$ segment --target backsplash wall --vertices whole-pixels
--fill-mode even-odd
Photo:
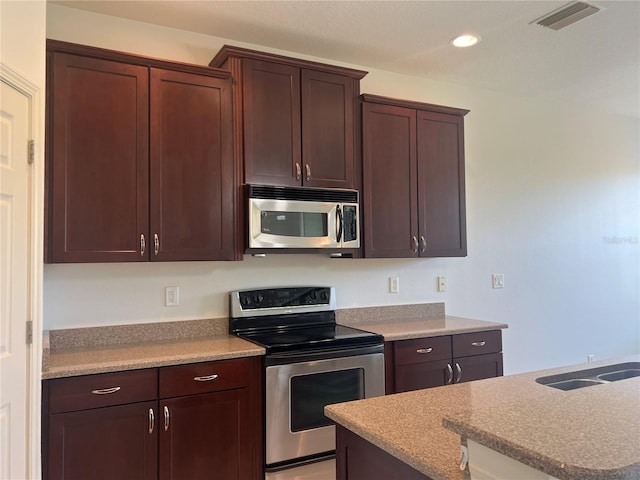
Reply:
[[[53,265],[44,265],[44,329],[49,329],[218,317],[227,314],[226,294],[229,290],[274,285],[323,284],[336,286],[338,308],[445,301],[447,314],[508,323],[510,328],[504,332],[505,374],[585,361],[588,354],[601,358],[640,352],[640,255],[639,120],[599,112],[586,106],[549,103],[367,68],[361,65],[345,65],[370,71],[360,84],[363,92],[471,109],[465,120],[466,186],[468,257],[451,259],[332,259],[317,255],[271,255],[265,258],[246,257],[243,262]],[[224,43],[272,51],[259,46],[84,12],[48,3],[47,37],[182,61],[206,64]],[[164,287],[176,285],[180,287],[180,306],[164,307]],[[505,274],[505,289],[491,289],[491,273]],[[447,275],[448,292],[436,293],[435,276]],[[388,293],[388,277],[400,278],[400,293]]]

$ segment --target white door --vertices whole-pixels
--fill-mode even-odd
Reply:
[[[29,280],[30,212],[30,166],[28,160],[28,149],[30,122],[30,105],[29,98],[0,80],[0,308],[0,479],[18,480],[27,478],[28,446],[28,347],[26,343],[26,328],[29,312]]]

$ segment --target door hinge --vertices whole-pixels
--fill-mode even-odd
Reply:
[[[29,345],[33,343],[33,322],[31,321],[27,321],[26,324],[26,343]]]
[[[35,155],[35,141],[33,140],[29,140],[28,143],[28,161],[29,165],[34,163]]]

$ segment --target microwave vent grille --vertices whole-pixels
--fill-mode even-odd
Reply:
[[[264,185],[249,185],[249,198],[254,198],[274,200],[320,201],[325,202],[348,203],[358,203],[358,191],[345,189],[327,189],[294,187],[287,187]]]

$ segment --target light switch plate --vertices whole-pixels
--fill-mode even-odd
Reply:
[[[504,288],[504,274],[492,274],[492,288],[495,289],[500,289]]]

